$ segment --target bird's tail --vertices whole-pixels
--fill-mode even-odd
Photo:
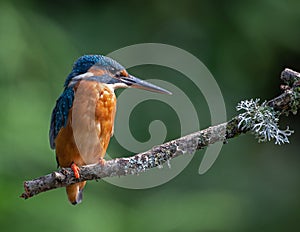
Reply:
[[[74,184],[72,184],[66,187],[66,191],[68,196],[68,198],[71,203],[71,204],[75,205],[79,204],[82,200],[83,196],[83,189],[86,183],[86,181],[82,182],[81,182]]]

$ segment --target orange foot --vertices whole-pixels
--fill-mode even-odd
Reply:
[[[71,164],[71,169],[73,170],[75,178],[78,179],[80,178],[80,173],[79,175],[80,168],[74,163]]]
[[[100,158],[99,162],[101,166],[102,164],[102,166],[105,165],[106,162],[104,158]]]

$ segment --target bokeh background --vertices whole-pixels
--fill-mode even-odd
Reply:
[[[10,1],[2,0],[0,4],[0,115],[1,126],[0,135],[0,221],[1,231],[205,231],[285,231],[300,227],[300,158],[299,154],[300,122],[298,115],[281,119],[282,128],[288,126],[296,131],[290,139],[290,145],[277,146],[271,143],[260,144],[249,134],[231,140],[224,146],[214,166],[205,175],[198,175],[198,168],[205,151],[198,151],[189,165],[182,173],[168,183],[152,189],[138,190],[123,189],[102,181],[89,183],[85,190],[83,203],[75,207],[68,203],[64,188],[48,192],[25,201],[18,196],[22,193],[22,182],[48,173],[56,169],[55,154],[49,147],[48,134],[50,115],[56,99],[61,92],[63,83],[75,59],[83,54],[106,54],[128,45],[148,42],[165,43],[179,47],[195,55],[209,68],[222,90],[229,118],[236,114],[235,107],[240,100],[254,98],[268,99],[280,94],[280,72],[286,67],[300,71],[300,0],[206,1],[81,1],[77,0],[27,1]],[[180,135],[180,125],[175,113],[167,104],[156,102],[144,102],[131,113],[130,127],[135,138],[143,142],[149,139],[148,125],[155,119],[163,119],[168,129],[167,141]],[[173,70],[157,66],[146,65],[128,70],[143,79],[156,78],[174,83],[188,95],[197,110],[202,129],[210,125],[209,110],[201,93],[187,78]],[[131,155],[130,151],[123,149],[113,138],[108,151],[118,156]],[[153,106],[159,109],[153,113]]]

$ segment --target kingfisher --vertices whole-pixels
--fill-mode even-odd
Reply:
[[[97,163],[104,164],[105,162],[104,158],[111,136],[113,135],[114,121],[116,110],[116,97],[114,90],[121,88],[137,88],[154,92],[166,94],[171,94],[169,91],[131,75],[127,71],[123,66],[111,58],[101,55],[84,55],[75,61],[71,72],[67,77],[64,84],[64,90],[57,100],[54,108],[52,112],[49,135],[50,147],[55,150],[57,163],[59,167],[71,167],[74,173],[75,178],[80,178],[80,166]],[[74,206],[82,201],[83,194],[82,194],[86,181],[77,183],[66,186],[66,192],[69,200]]]

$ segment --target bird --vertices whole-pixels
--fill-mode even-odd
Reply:
[[[113,134],[114,122],[117,100],[114,91],[121,88],[136,88],[164,94],[172,94],[169,91],[129,74],[123,66],[111,58],[101,55],[83,55],[74,62],[71,73],[66,78],[63,91],[57,100],[51,116],[51,120],[49,134],[50,147],[55,150],[57,165],[63,168],[70,167],[74,173],[75,178],[80,178],[80,167],[85,165],[97,163],[104,164],[105,162],[104,158],[110,139]],[[83,190],[87,181],[83,181],[66,186],[66,193],[71,204],[76,205],[82,201],[83,197]]]

